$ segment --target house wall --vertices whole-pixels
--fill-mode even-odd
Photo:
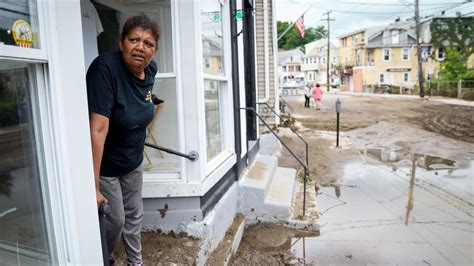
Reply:
[[[354,91],[355,92],[363,92],[363,69],[361,68],[355,68],[354,67],[353,72]]]
[[[274,22],[273,13],[273,0],[256,0],[255,5],[256,9],[255,13],[256,45],[256,51],[257,63],[256,67],[257,77],[257,94],[258,102],[265,102],[276,110],[276,101],[275,97],[276,85],[275,80],[276,76],[275,69],[275,54],[273,40],[274,42],[273,29]],[[266,122],[272,124],[276,124],[276,118],[273,113],[266,117]],[[295,71],[295,67],[290,64],[287,69],[287,72],[291,72]]]
[[[474,67],[474,54],[473,54],[470,56],[469,57],[467,61],[467,65],[469,69],[470,68],[473,69]]]
[[[393,76],[393,78],[389,83],[398,85],[404,82],[403,79],[403,72],[397,72],[397,69],[401,69],[403,68],[410,69],[409,74],[409,82],[414,81],[416,76],[416,58],[414,58],[413,54],[417,49],[409,47],[409,60],[402,60],[402,47],[390,47],[390,61],[385,61],[383,57],[384,53],[384,48],[376,48],[372,50],[373,52],[374,66],[368,66],[367,57],[367,51],[365,56],[366,56],[364,71],[364,75],[363,84],[368,85],[372,85],[379,84],[379,78],[381,73],[387,74]]]
[[[350,37],[346,37],[341,40],[341,45],[339,49],[339,63],[343,66],[349,65],[354,67],[355,63],[355,59],[356,60],[354,48],[350,43],[351,40]],[[347,40],[345,44],[343,40]],[[346,60],[347,57],[347,62]]]

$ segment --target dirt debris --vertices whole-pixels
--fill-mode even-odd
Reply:
[[[145,265],[173,265],[177,264],[182,265],[195,265],[200,246],[200,240],[187,236],[184,234],[176,234],[172,233],[168,234],[164,234],[157,232],[142,232],[142,249],[143,260]],[[126,257],[123,246],[121,242],[116,250],[115,259],[116,257],[116,265],[127,265]]]
[[[349,162],[360,159],[358,148],[365,146],[387,147],[401,153],[420,152],[426,154],[435,154],[442,152],[442,157],[455,160],[458,166],[468,163],[463,156],[467,154],[472,157],[474,153],[468,151],[473,148],[474,138],[474,107],[459,106],[436,102],[416,99],[405,99],[325,94],[320,111],[304,108],[303,97],[286,97],[287,108],[292,115],[287,121],[308,141],[310,176],[313,182],[317,182],[316,186],[334,186],[335,199],[341,195],[341,186],[350,187],[341,183],[345,165]],[[246,229],[241,245],[231,264],[235,265],[262,264],[303,264],[307,262],[295,256],[292,252],[292,242],[299,237],[294,235],[292,229],[266,225],[259,225]],[[336,117],[334,103],[338,96],[342,101],[341,126],[341,148],[335,148]],[[301,160],[305,160],[305,147],[298,138],[285,135],[281,137],[293,150]],[[279,159],[279,166],[291,167],[297,169],[302,167],[283,147]],[[343,256],[351,262],[355,259],[354,254],[347,253]],[[464,141],[466,145],[460,151],[458,140]],[[299,171],[298,180],[302,181],[302,171]]]
[[[230,265],[255,265],[263,263],[269,265],[298,264],[302,262],[291,253],[291,246],[295,239],[305,237],[318,236],[318,233],[293,229],[276,225],[260,224],[245,229],[243,238],[238,251],[231,261]]]
[[[467,142],[466,146],[471,147],[474,142],[474,107],[456,106],[430,101],[417,100],[326,94],[322,102],[322,107],[320,111],[303,107],[303,98],[286,98],[291,115],[290,122],[299,133],[309,142],[309,154],[310,178],[322,186],[334,186],[337,194],[343,173],[344,164],[360,156],[356,148],[335,148],[335,137],[334,130],[336,129],[334,103],[338,96],[342,101],[341,132],[352,130],[350,134],[342,134],[342,140],[350,135],[352,141],[357,140],[361,146],[365,141],[375,137],[383,141],[385,145],[397,147],[401,152],[416,149],[424,149],[429,153],[430,145],[448,145],[451,138]],[[311,233],[274,225],[259,224],[246,229],[239,249],[231,261],[230,265],[269,264],[305,264],[290,251],[292,242]],[[164,264],[195,264],[200,241],[183,235],[164,235],[157,233],[143,233],[142,237],[144,261],[147,265]],[[418,141],[400,140],[383,131],[396,131],[408,128],[404,134],[420,135],[418,139],[429,139],[435,132],[447,137],[422,144]],[[296,138],[284,136],[284,141],[291,147],[295,147],[295,153],[304,161],[304,145]],[[278,165],[300,169],[299,164],[283,148]],[[458,152],[443,148],[444,157],[460,161]],[[118,253],[118,265],[125,265],[125,256],[122,247]],[[345,254],[346,258],[352,260],[353,254]],[[301,170],[298,175],[301,182]]]

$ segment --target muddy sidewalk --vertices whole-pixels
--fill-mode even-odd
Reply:
[[[400,99],[326,94],[320,111],[303,107],[303,98],[286,98],[295,121],[294,125],[309,143],[311,178],[319,182],[317,198],[321,225],[320,236],[298,236],[285,234],[285,229],[270,232],[263,230],[250,228],[244,236],[236,261],[255,262],[258,257],[258,263],[301,264],[359,264],[444,265],[473,264],[474,222],[474,176],[473,172],[474,156],[474,108],[413,99]],[[334,103],[337,96],[343,100],[341,148],[335,148],[335,118]],[[257,239],[278,238],[287,235],[287,243],[272,248]],[[279,159],[280,164],[297,169],[298,165],[284,150]],[[294,148],[302,159],[304,148],[297,139],[285,135],[285,139]]]

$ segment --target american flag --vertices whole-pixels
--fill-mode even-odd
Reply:
[[[301,38],[304,38],[305,31],[304,26],[304,22],[303,15],[296,20],[295,25],[298,30],[300,34]]]

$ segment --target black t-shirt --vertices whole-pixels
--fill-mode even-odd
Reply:
[[[89,112],[94,112],[109,118],[109,128],[104,147],[103,156],[100,169],[100,176],[120,176],[128,173],[135,169],[142,163],[146,128],[153,118],[154,111],[151,96],[157,68],[156,62],[152,61],[145,70],[145,80],[137,79],[127,68],[122,59],[121,51],[102,54],[97,57],[90,66],[86,75]]]

